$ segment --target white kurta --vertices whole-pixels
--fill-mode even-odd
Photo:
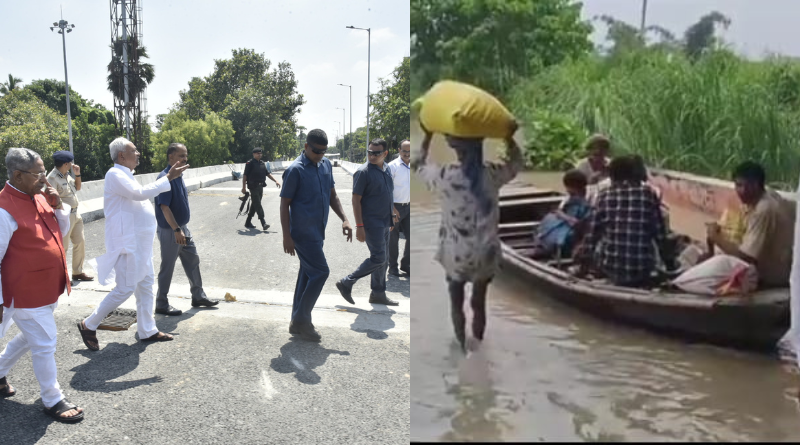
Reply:
[[[4,377],[22,356],[31,351],[34,371],[40,384],[42,402],[47,407],[51,407],[64,398],[57,381],[57,370],[54,356],[57,332],[53,312],[58,303],[36,308],[15,308],[12,302],[12,307],[4,309],[3,321],[0,325],[0,338],[4,337],[12,325],[16,323],[21,331],[8,344],[0,355],[0,377]],[[0,263],[4,257],[14,232],[18,229],[18,225],[13,217],[4,209],[0,209]],[[64,203],[62,210],[53,209],[63,237],[69,230],[70,206]],[[0,287],[0,306],[3,301],[1,285]]]
[[[800,367],[800,336],[800,205],[797,205],[794,233],[793,260],[790,275],[790,298],[791,324],[787,336],[791,340],[788,345],[782,341],[780,345],[791,348]],[[800,198],[800,183],[797,190],[796,198]]]
[[[166,176],[146,186],[141,186],[134,178],[133,173],[129,168],[117,164],[106,173],[104,187],[105,239],[106,253],[97,258],[98,281],[104,286],[115,282],[116,274],[115,266],[120,256],[126,255],[127,268],[124,283],[129,286],[135,286],[149,273],[153,271],[152,254],[157,225],[153,206],[148,200],[171,189],[170,183]]]

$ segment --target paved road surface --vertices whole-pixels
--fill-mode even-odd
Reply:
[[[314,323],[324,339],[318,344],[292,340],[287,330],[299,261],[282,252],[277,187],[265,190],[263,202],[271,228],[266,232],[245,230],[243,218],[235,219],[241,183],[228,182],[190,193],[192,219],[189,225],[198,246],[207,296],[221,300],[227,291],[239,301],[223,302],[213,309],[191,309],[188,283],[180,266],[176,266],[170,303],[186,312],[178,317],[155,316],[159,328],[176,336],[173,342],[144,345],[135,339],[135,326],[122,332],[98,331],[102,351],[92,353],[84,348],[74,321],[91,313],[108,290],[95,283],[80,283],[69,297],[62,297],[56,316],[59,338],[56,356],[60,383],[69,399],[86,409],[86,419],[78,425],[61,425],[43,414],[38,385],[32,371],[30,355],[23,357],[8,377],[19,393],[13,398],[0,400],[0,444],[71,443],[181,444],[194,443],[408,443],[410,436],[409,280],[390,276],[387,295],[402,303],[396,307],[368,304],[369,282],[362,279],[353,290],[357,306],[348,305],[335,290],[335,280],[347,274],[369,255],[365,243],[345,243],[337,217],[331,211],[324,248],[332,272],[314,312]],[[104,253],[104,219],[86,225],[87,259]],[[352,222],[351,177],[335,168],[336,189]],[[0,343],[3,347],[17,331],[14,327]],[[157,272],[160,256],[157,242],[154,257]],[[134,308],[133,297],[122,308]]]

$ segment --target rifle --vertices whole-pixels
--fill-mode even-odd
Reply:
[[[236,217],[237,220],[239,216],[244,215],[249,213],[250,205],[250,193],[246,190],[244,196],[237,198],[242,202],[240,206],[239,211]],[[246,204],[247,208],[244,212],[244,214],[242,211],[245,207]]]

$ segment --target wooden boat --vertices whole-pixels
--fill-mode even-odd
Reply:
[[[567,271],[570,260],[535,260],[530,257],[534,231],[543,217],[558,206],[564,197],[562,193],[526,186],[508,186],[500,192],[500,236],[502,245],[503,267],[519,275],[530,283],[531,287],[598,317],[619,321],[690,340],[746,349],[772,350],[789,327],[789,288],[757,291],[750,295],[718,297],[695,295],[660,288],[648,290],[615,286],[601,280],[579,279]]]

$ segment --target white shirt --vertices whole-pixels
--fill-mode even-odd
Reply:
[[[4,209],[0,208],[0,263],[2,262],[13,234],[18,229],[18,225],[13,217]],[[69,221],[71,208],[68,204],[62,202],[63,210],[53,209],[60,229],[62,233],[62,237],[68,233],[70,225]],[[2,294],[2,286],[0,286],[0,306],[4,302]],[[7,182],[6,185],[18,191],[20,191]]]
[[[410,203],[410,166],[404,162],[399,156],[398,158],[392,161],[388,165],[393,179],[394,187],[394,194],[393,198],[394,203]]]
[[[800,205],[797,205],[794,232],[793,259],[790,277],[790,305],[791,323],[788,335],[791,340],[791,345],[795,353],[798,364],[800,367],[800,354],[796,353],[800,350],[800,217]],[[800,198],[800,183],[796,193],[796,198]]]
[[[145,186],[141,186],[135,179],[130,168],[116,164],[105,174],[104,189],[105,236],[106,253],[97,258],[98,281],[102,285],[111,285],[115,280],[115,265],[120,255],[127,255],[127,276],[124,277],[126,284],[133,286],[144,278],[148,272],[153,270],[152,253],[157,225],[153,206],[148,200],[172,189],[167,175]]]

